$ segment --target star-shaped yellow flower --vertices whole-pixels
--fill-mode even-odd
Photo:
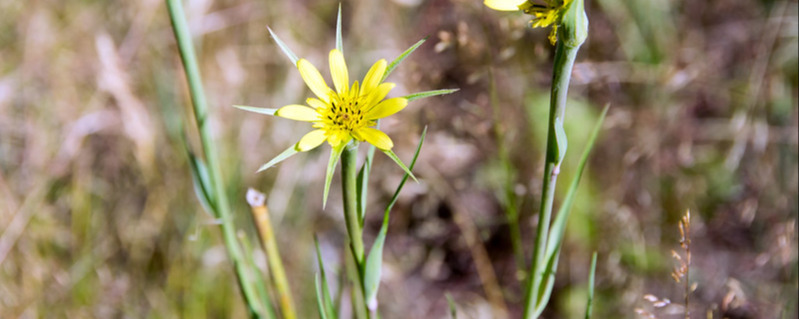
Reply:
[[[317,97],[306,99],[307,105],[289,105],[279,108],[273,115],[285,118],[313,123],[314,130],[304,135],[295,146],[296,150],[302,152],[314,149],[326,141],[334,148],[347,144],[353,139],[363,142],[367,142],[384,151],[389,150],[393,147],[393,142],[386,134],[375,128],[376,120],[392,115],[403,109],[408,103],[407,99],[400,97],[385,99],[390,90],[396,86],[392,83],[381,83],[388,63],[382,59],[376,62],[367,73],[360,85],[357,80],[350,86],[348,69],[343,54],[334,48],[329,54],[330,73],[335,90],[329,87],[320,73],[311,63],[304,59],[297,60],[297,66],[304,81]]]

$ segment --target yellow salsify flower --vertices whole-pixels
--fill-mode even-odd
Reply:
[[[400,97],[384,99],[391,89],[396,85],[392,83],[381,83],[387,67],[386,60],[382,59],[376,62],[367,73],[360,85],[357,80],[350,86],[348,70],[343,54],[337,48],[329,52],[330,71],[335,90],[329,87],[318,70],[311,63],[304,59],[297,60],[297,66],[303,80],[317,97],[306,99],[307,105],[289,105],[279,108],[273,115],[294,120],[311,122],[316,129],[303,136],[295,146],[297,151],[308,151],[317,147],[326,141],[335,149],[347,144],[353,139],[363,142],[367,142],[384,151],[390,150],[393,146],[392,140],[383,132],[375,128],[376,120],[392,115],[403,109],[408,103],[407,99]]]
[[[557,40],[558,25],[566,9],[573,0],[544,0],[545,4],[536,3],[531,0],[485,0],[484,4],[492,9],[500,11],[522,11],[527,14],[533,15],[534,19],[531,22],[531,27],[536,28],[544,28],[552,25],[552,29],[548,37],[553,46]]]

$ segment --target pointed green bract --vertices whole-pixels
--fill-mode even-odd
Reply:
[[[323,197],[323,209],[325,208],[329,192],[330,186],[335,169],[336,166],[347,143],[341,143],[340,145],[331,149],[331,153],[326,173],[324,190]]]
[[[339,3],[338,10],[337,18],[336,31],[336,47],[339,51],[343,53],[343,42],[342,38],[341,9],[341,3]]]
[[[418,181],[413,174],[407,167],[397,156],[392,150],[383,150],[384,153],[394,161],[404,170],[406,174],[410,175],[410,176],[414,181],[418,182]]]
[[[428,37],[426,37],[419,41],[405,51],[389,64],[387,68],[381,81],[386,79],[389,75],[403,60],[420,46],[426,41]]]
[[[337,312],[335,308],[328,288],[326,275],[317,237],[314,235],[314,240],[316,253],[318,264],[320,270],[316,277],[317,303],[318,303],[320,316],[323,318],[333,319],[337,318]]]
[[[259,168],[256,173],[263,171],[273,166],[294,155],[298,153],[297,144],[291,146],[284,151],[280,154]]]
[[[458,89],[443,89],[439,90],[434,90],[415,93],[403,96],[408,102],[419,99],[435,96],[450,94],[460,90]]]
[[[268,31],[284,54],[291,60],[293,65],[297,65],[298,58],[288,47],[271,29],[272,28],[267,27]]]
[[[233,105],[233,107],[243,110],[256,113],[268,115],[273,116],[275,115],[275,112],[279,109],[269,108],[265,108],[248,106],[238,105]]]

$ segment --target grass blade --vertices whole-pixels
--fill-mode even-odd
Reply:
[[[401,54],[394,60],[389,64],[381,82],[386,79],[393,70],[408,56],[426,41],[428,37],[427,36],[413,45]]]
[[[588,290],[588,296],[586,306],[586,310],[585,319],[590,319],[591,317],[593,302],[594,294],[595,278],[597,257],[597,253],[595,251],[592,256],[592,259],[590,268]]]
[[[233,107],[243,110],[256,113],[273,116],[275,115],[275,112],[279,109],[269,108],[265,108],[248,106],[238,105],[233,105]]]
[[[415,100],[430,97],[449,94],[450,94],[460,90],[458,89],[443,89],[439,90],[435,90],[420,92],[415,93],[404,96],[404,98],[408,100],[409,102]]]
[[[280,154],[259,168],[256,173],[261,172],[269,168],[298,153],[297,148],[296,150],[296,144],[291,146],[284,151]]]
[[[268,31],[279,47],[282,51],[292,62],[296,67],[298,59],[298,58],[291,50],[271,29],[272,28],[267,27]]]
[[[317,276],[316,287],[317,285],[317,302],[319,306],[320,317],[324,318],[333,319],[337,318],[337,313],[335,308],[329,291],[325,269],[318,242],[318,238],[314,235],[314,240],[318,265],[320,270]]]

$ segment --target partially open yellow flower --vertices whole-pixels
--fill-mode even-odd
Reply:
[[[533,15],[534,19],[530,22],[533,28],[544,28],[552,25],[552,29],[549,36],[550,43],[554,45],[557,40],[557,29],[563,14],[565,10],[573,0],[542,0],[545,4],[536,3],[532,0],[484,0],[485,5],[492,9],[500,11],[522,11],[527,14]]]
[[[382,150],[390,150],[393,146],[392,140],[383,132],[374,128],[377,120],[391,115],[403,109],[409,102],[404,98],[396,98],[384,99],[390,90],[396,86],[392,83],[381,83],[387,67],[386,61],[382,59],[376,62],[367,73],[361,85],[356,81],[350,86],[348,70],[342,53],[336,48],[329,53],[330,70],[335,90],[329,87],[318,70],[306,59],[297,60],[297,66],[304,81],[317,98],[307,98],[306,105],[288,105],[278,109],[274,115],[294,120],[312,122],[315,130],[308,133],[296,144],[296,151],[306,151],[316,148],[326,140],[334,149],[354,139],[367,142]]]

